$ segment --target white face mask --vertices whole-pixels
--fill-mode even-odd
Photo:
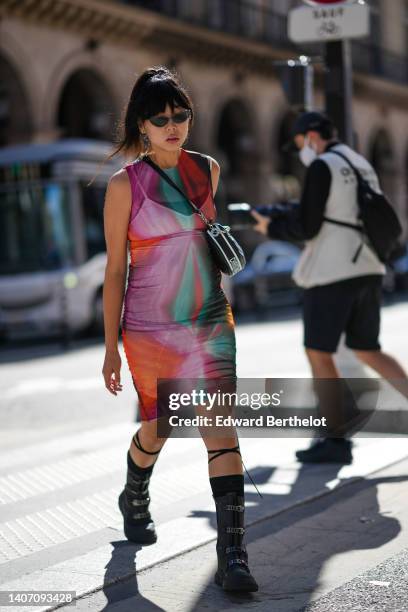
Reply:
[[[299,153],[299,157],[302,163],[307,167],[311,165],[313,161],[318,157],[317,153],[310,143],[309,138],[307,138],[303,147],[300,151]]]

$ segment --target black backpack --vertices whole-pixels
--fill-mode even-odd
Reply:
[[[366,235],[372,248],[382,263],[390,263],[399,256],[401,250],[401,246],[398,240],[402,232],[402,227],[395,211],[387,198],[383,193],[379,193],[372,189],[368,181],[363,177],[361,173],[350,161],[346,156],[338,151],[331,149],[330,152],[339,156],[344,159],[354,172],[356,176],[358,184],[357,188],[358,192],[357,196],[359,208],[359,215],[362,225],[356,225],[333,220],[329,218],[323,217],[326,221],[354,229]],[[351,261],[356,262],[364,244],[363,241]]]

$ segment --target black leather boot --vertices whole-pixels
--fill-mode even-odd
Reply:
[[[214,579],[217,584],[227,591],[254,592],[258,590],[258,586],[249,569],[247,552],[243,542],[245,530],[244,525],[244,496],[234,491],[214,496],[216,508],[218,537],[216,547],[218,562],[218,567]],[[208,453],[218,453],[210,458],[209,462],[228,452],[236,452],[240,454],[239,445],[233,448],[212,450]],[[243,475],[232,475],[232,478],[242,478],[241,490],[243,493]],[[218,477],[210,480],[218,480]],[[229,477],[224,477],[227,481]]]
[[[244,525],[244,498],[234,493],[228,493],[224,496],[215,498],[217,517],[218,538],[216,548],[218,560],[218,567],[215,577],[215,582],[225,590],[230,591],[253,592],[258,590],[258,586],[249,569],[247,552],[243,542],[245,530]]]
[[[118,501],[119,508],[124,518],[124,532],[127,539],[133,542],[146,545],[155,543],[157,540],[157,536],[154,523],[151,517],[149,510],[150,497],[149,496],[149,483],[154,464],[148,468],[139,468],[137,471],[131,466],[134,465],[128,450],[128,460],[127,479],[124,489],[119,496]],[[150,455],[157,455],[161,451],[152,452],[146,451],[141,445],[137,431],[133,440],[137,448],[143,452]]]

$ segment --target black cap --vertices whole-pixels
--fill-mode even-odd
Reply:
[[[333,123],[327,116],[322,113],[316,112],[305,112],[300,115],[296,120],[293,126],[292,131],[293,137],[299,134],[305,134],[310,131],[315,131],[319,132],[327,130],[329,128],[333,128]]]
[[[297,151],[297,148],[293,141],[293,139],[296,135],[303,134],[303,135],[310,131],[316,131],[321,133],[328,130],[332,132],[334,125],[328,116],[322,113],[313,111],[305,112],[297,117],[292,128],[292,139],[281,148],[284,152]]]

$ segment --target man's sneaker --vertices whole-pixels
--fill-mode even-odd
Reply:
[[[350,441],[345,439],[340,438],[338,439],[327,439],[317,442],[313,446],[306,450],[296,452],[296,456],[299,461],[305,463],[330,463],[351,464],[353,459],[351,450],[352,446]]]

